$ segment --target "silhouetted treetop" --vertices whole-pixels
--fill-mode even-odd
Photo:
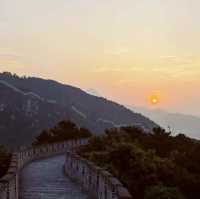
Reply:
[[[36,137],[34,143],[33,141],[33,145],[38,145],[52,143],[66,141],[72,139],[76,139],[87,138],[91,136],[92,135],[90,131],[88,129],[84,128],[78,128],[74,122],[68,120],[64,120],[60,122],[53,128],[47,130],[43,130],[40,135]]]

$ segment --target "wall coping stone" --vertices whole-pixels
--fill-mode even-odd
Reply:
[[[97,166],[92,162],[88,160],[73,152],[67,151],[66,156],[68,161],[69,157],[72,163],[73,162],[75,161],[80,163],[81,166],[83,164],[90,170],[87,172],[91,173],[95,173],[100,176],[106,180],[105,183],[110,186],[115,187],[118,198],[119,199],[133,199],[133,198],[128,191],[117,178],[113,177],[113,175],[109,172],[98,166]],[[67,165],[66,166],[67,162],[66,160],[65,167],[65,171],[72,179],[76,179],[78,182],[85,181],[82,179],[82,176],[77,176],[73,169],[75,168],[71,168],[70,169],[71,165]],[[98,198],[99,193],[95,193],[93,185],[90,186],[92,187],[87,188],[90,193],[91,191],[91,195],[95,196],[95,198]],[[102,185],[103,187],[106,185]],[[69,170],[72,169],[71,171]],[[112,198],[107,198],[110,199]]]
[[[88,139],[75,139],[73,140],[68,140],[64,142],[60,142],[41,145],[36,146],[20,147],[19,150],[12,153],[10,164],[7,173],[1,178],[0,179],[0,199],[17,199],[19,198],[18,193],[18,175],[20,171],[24,166],[25,165],[30,162],[41,158],[48,157],[52,155],[63,154],[70,148],[72,150],[76,147],[86,143]]]

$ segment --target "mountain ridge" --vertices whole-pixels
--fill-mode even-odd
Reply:
[[[153,127],[157,126],[154,122],[145,117],[140,114],[135,113],[121,105],[103,98],[90,95],[78,88],[60,83],[53,80],[49,80],[33,77],[19,77],[10,73],[0,73],[0,94],[4,97],[0,98],[1,118],[6,110],[2,106],[9,104],[11,110],[17,119],[20,110],[21,120],[30,123],[38,118],[39,118],[38,128],[33,127],[31,130],[32,137],[38,134],[41,129],[44,128],[48,128],[54,125],[58,120],[67,119],[71,120],[80,126],[86,127],[96,134],[102,134],[106,128],[119,127],[123,125],[137,125],[148,131],[150,131]],[[25,107],[30,107],[37,103],[36,109],[36,113],[31,116],[33,117],[27,119]],[[2,134],[12,135],[14,143],[15,136],[12,132],[4,130]],[[28,140],[28,133],[23,132],[22,134],[27,138],[23,140]],[[16,118],[15,125],[21,124],[24,122],[18,121]],[[4,125],[0,119],[0,125]],[[11,142],[8,138],[7,143]],[[40,124],[43,128],[39,128]],[[9,120],[8,115],[6,120]],[[43,121],[44,125],[40,122]],[[20,126],[20,131],[21,130],[22,126]]]
[[[196,138],[198,139],[200,138],[199,134],[200,124],[200,116],[190,115],[191,114],[178,113],[174,113],[166,111],[161,109],[157,109],[153,110],[146,108],[142,107],[128,106],[130,109],[134,111],[142,114],[149,118],[150,118],[154,121],[159,125],[166,129],[169,127],[172,131],[176,131],[173,133],[183,133],[192,138]]]

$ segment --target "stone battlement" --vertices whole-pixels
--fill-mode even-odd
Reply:
[[[126,188],[124,188],[122,184],[108,172],[98,167],[91,162],[87,160],[82,158],[76,154],[72,152],[68,151],[66,155],[65,170],[66,174],[71,178],[75,180],[82,185],[82,186],[93,198],[104,199],[132,199],[132,196],[131,196]]]
[[[91,162],[87,160],[80,157],[74,152],[76,148],[87,143],[87,139],[82,139],[80,140],[73,140],[60,143],[50,144],[33,147],[26,148],[22,148],[17,152],[13,153],[10,165],[7,174],[0,179],[0,199],[19,199],[19,174],[21,170],[24,166],[32,161],[52,156],[66,153],[66,159],[64,167],[65,173],[71,178],[75,180],[80,183],[84,190],[86,190],[93,198],[102,199],[133,199],[129,193],[126,188],[124,188],[122,184],[108,172],[96,166]]]
[[[26,148],[22,148],[17,152],[13,153],[11,161],[7,174],[0,179],[0,199],[17,199],[19,198],[19,194],[18,190],[19,186],[19,173],[22,168],[28,163],[35,160],[52,156],[60,154],[64,154],[67,150],[71,150],[72,151],[77,147],[78,147],[87,143],[87,139],[82,139],[78,140],[73,140],[60,143],[50,144],[33,147]]]

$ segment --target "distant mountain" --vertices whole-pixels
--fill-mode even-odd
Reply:
[[[176,133],[183,133],[190,137],[199,139],[200,137],[200,117],[178,113],[171,113],[161,110],[152,110],[140,107],[131,107],[129,106],[130,109],[134,111],[142,114],[151,119],[161,126],[167,129],[169,127]]]
[[[156,124],[147,118],[139,114],[133,112],[123,106],[103,98],[91,95],[78,88],[62,84],[55,81],[32,77],[27,78],[25,77],[19,77],[10,73],[0,73],[0,144],[7,144],[12,146],[16,146],[22,144],[30,143],[34,136],[38,135],[42,129],[52,127],[60,120],[69,119],[76,123],[77,125],[86,127],[96,134],[104,133],[105,128],[109,128],[130,125],[137,125],[146,130],[152,129]]]

